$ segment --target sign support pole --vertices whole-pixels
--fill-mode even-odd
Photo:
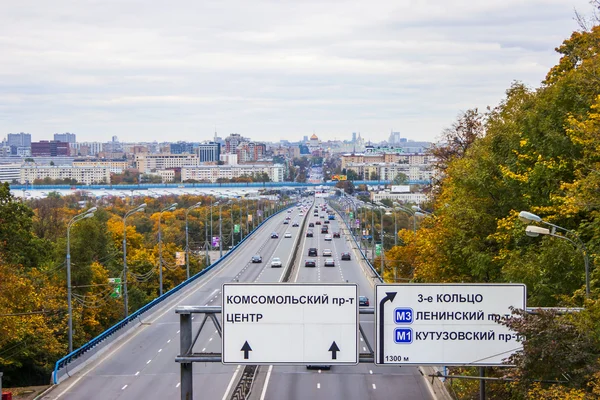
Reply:
[[[182,362],[180,367],[181,385],[181,400],[189,400],[193,399],[193,364],[190,362]],[[180,327],[181,331],[180,338],[180,354],[188,354],[189,351],[192,344],[192,325],[191,314],[180,314]]]
[[[485,400],[486,396],[485,392],[486,390],[486,381],[485,379],[481,379],[480,381],[480,397],[479,395],[480,400]],[[479,367],[480,377],[483,378],[485,377],[485,367]]]

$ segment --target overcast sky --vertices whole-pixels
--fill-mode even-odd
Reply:
[[[575,30],[574,9],[587,13],[591,10],[587,0],[179,0],[175,1],[139,0],[21,0],[3,1],[0,16],[0,138],[11,132],[30,132],[34,141],[51,139],[54,132],[76,132],[78,141],[108,141],[114,134],[122,141],[198,141],[213,138],[215,127],[220,137],[235,132],[259,141],[298,140],[315,132],[320,139],[349,139],[354,131],[373,141],[387,139],[392,129],[413,140],[435,141],[443,128],[449,126],[461,110],[496,105],[514,79],[536,87],[559,58],[554,49]]]

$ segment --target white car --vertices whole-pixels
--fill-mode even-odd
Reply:
[[[332,255],[332,251],[329,249],[324,249],[323,252],[323,257],[331,257]]]
[[[271,267],[282,267],[282,263],[279,257],[274,257],[271,262]]]
[[[284,234],[284,238],[291,238],[292,236],[291,232],[287,232]]]
[[[327,241],[332,241],[332,236],[328,234],[326,234],[324,240]]]

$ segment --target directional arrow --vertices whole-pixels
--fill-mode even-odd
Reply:
[[[247,341],[245,341],[245,342],[241,349],[244,353],[244,359],[248,359],[249,357],[249,351],[252,351],[252,349]]]
[[[328,351],[331,351],[332,353],[332,360],[336,360],[337,358],[337,352],[340,351],[340,350],[335,341],[334,340]]]
[[[397,294],[397,292],[386,292],[386,296],[380,301],[379,306],[379,358],[380,364],[384,364],[384,303],[388,301],[392,302]]]

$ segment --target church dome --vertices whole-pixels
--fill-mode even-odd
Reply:
[[[311,140],[318,140],[318,137],[314,134],[313,134],[310,139]]]

